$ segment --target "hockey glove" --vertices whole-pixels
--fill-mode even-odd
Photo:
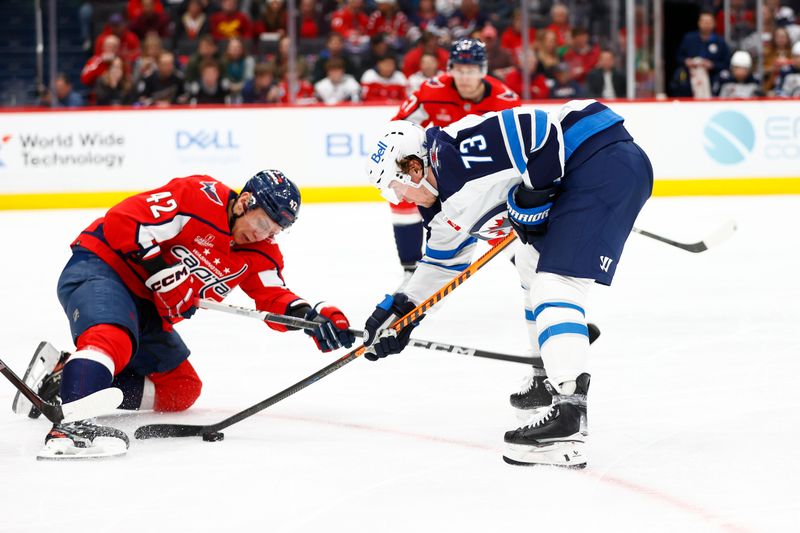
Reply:
[[[343,347],[351,347],[355,340],[355,336],[349,329],[350,325],[348,320],[341,310],[324,302],[319,302],[313,308],[306,305],[300,306],[288,313],[318,324],[312,329],[304,329],[303,331],[313,338],[319,350],[323,352],[328,352]]]
[[[398,332],[393,329],[386,329],[396,320],[404,316],[417,307],[404,293],[397,293],[392,296],[387,294],[383,301],[379,303],[375,310],[366,322],[364,344],[367,348],[364,356],[371,361],[375,361],[388,355],[399,353],[408,345],[412,331],[424,317],[422,316]]]
[[[532,244],[542,239],[546,234],[550,210],[556,197],[556,187],[538,190],[531,189],[520,183],[509,191],[507,202],[508,217],[510,223],[516,232],[521,242],[528,244]]]
[[[153,274],[145,281],[145,285],[154,293],[153,299],[160,315],[168,324],[175,324],[181,320],[190,318],[197,310],[196,304],[199,290],[201,286],[198,280],[192,275],[183,263],[178,264],[164,268]]]

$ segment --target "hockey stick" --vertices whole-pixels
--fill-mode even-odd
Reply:
[[[46,402],[21,379],[4,363],[0,359],[0,372],[49,420],[55,424],[60,423],[66,423],[90,418],[111,412],[123,402],[123,394],[120,389],[114,388],[104,389],[74,401],[61,405]]]
[[[165,424],[156,424],[143,426],[137,429],[134,435],[136,439],[201,436],[207,441],[221,440],[224,436],[219,431],[251,416],[281,401],[339,369],[364,354],[367,348],[362,344],[339,359],[284,390],[218,423],[207,425]],[[407,314],[389,326],[397,332],[417,320],[428,310],[439,302],[451,292],[456,289],[505,248],[516,238],[516,233],[512,232],[464,270]]]
[[[408,346],[436,351],[532,365],[541,367],[543,363],[540,357],[525,357],[439,342],[411,338]],[[204,309],[211,310],[253,318],[268,322],[300,328],[312,328],[316,326],[315,322],[310,321],[291,316],[283,315],[227,304],[206,299],[199,299],[199,307]],[[593,343],[600,335],[600,330],[595,324],[589,323],[589,343]],[[350,329],[356,337],[363,338],[366,333],[362,330]]]
[[[716,245],[730,237],[737,229],[735,221],[729,220],[714,232],[703,240],[693,243],[683,243],[634,227],[633,226],[632,231],[639,234],[684,250],[694,253],[700,253]]]

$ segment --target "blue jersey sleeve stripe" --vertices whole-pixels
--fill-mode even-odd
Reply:
[[[470,265],[466,263],[454,265],[446,265],[431,261],[427,261],[423,259],[418,262],[424,263],[443,268],[449,270],[455,271],[462,272]]]
[[[526,163],[516,126],[516,121],[513,110],[508,109],[501,112],[501,115],[509,146],[517,169],[520,174],[524,173],[526,169]]]
[[[527,321],[531,321],[531,322],[535,321],[535,317],[533,311],[527,308],[525,308],[525,320]]]
[[[547,129],[547,114],[543,111],[539,110],[535,110],[535,143],[531,150],[532,152],[540,148],[544,140]]]
[[[551,308],[555,307],[560,308],[566,308],[573,309],[579,311],[585,318],[585,310],[581,307],[577,305],[565,302],[549,302],[540,305],[536,307],[532,314],[534,322],[538,318],[539,314],[547,308]]]
[[[579,146],[590,137],[595,134],[608,128],[614,124],[623,121],[623,118],[607,108],[600,112],[587,116],[578,121],[569,129],[564,134],[565,156],[567,160]]]
[[[554,325],[547,328],[539,335],[538,340],[540,348],[553,336],[565,334],[577,334],[586,336],[588,339],[588,328],[586,324],[565,322],[565,323],[554,324]]]
[[[450,259],[454,257],[466,247],[477,242],[477,238],[471,236],[456,248],[452,250],[437,250],[426,246],[425,255],[430,258],[439,260]]]

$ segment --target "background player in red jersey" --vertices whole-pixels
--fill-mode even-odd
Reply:
[[[173,179],[163,187],[127,198],[85,229],[72,244],[73,254],[58,281],[58,297],[67,315],[77,350],[70,355],[51,349],[35,355],[31,365],[41,358],[47,361],[47,371],[31,379],[33,388],[53,399],[57,394],[65,404],[111,386],[121,389],[125,398],[120,408],[178,412],[189,408],[200,395],[202,382],[187,359],[190,352],[172,325],[195,314],[197,298],[224,299],[236,285],[254,299],[259,310],[296,316],[316,322],[316,328],[304,330],[323,352],[353,345],[354,338],[345,315],[336,307],[322,302],[313,307],[286,287],[282,276],[283,258],[274,237],[295,222],[301,204],[297,187],[278,170],[264,170],[249,180],[239,194],[210,176],[198,175]],[[118,429],[80,421],[67,424],[56,424],[48,434],[40,458],[60,458],[120,455],[127,451],[128,436]],[[286,326],[267,324],[275,330],[286,331]]]
[[[404,102],[393,120],[408,120],[423,126],[446,126],[470,114],[482,114],[492,111],[499,111],[520,105],[520,97],[499,80],[487,75],[488,62],[485,44],[477,39],[465,38],[455,42],[451,49],[447,73],[428,80]],[[395,239],[400,260],[405,272],[405,279],[409,278],[416,268],[417,262],[422,258],[423,228],[422,218],[416,205],[405,201],[391,205]]]

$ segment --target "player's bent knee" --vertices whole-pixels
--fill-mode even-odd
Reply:
[[[168,412],[184,411],[191,407],[200,396],[203,383],[187,359],[176,368],[168,372],[152,374],[148,376],[155,386],[155,399],[153,407],[155,411]]]

